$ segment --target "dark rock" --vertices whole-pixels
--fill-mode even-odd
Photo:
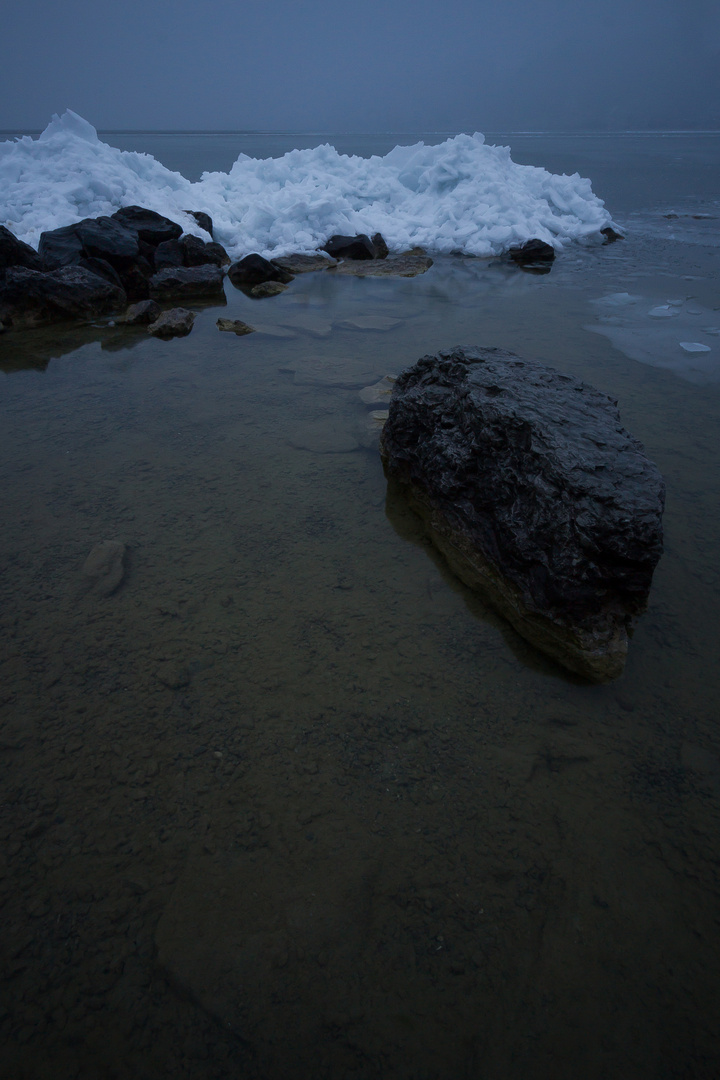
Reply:
[[[623,235],[610,226],[607,226],[599,231],[605,238],[605,244],[611,243],[616,241],[626,239]]]
[[[100,258],[89,257],[79,259],[75,265],[81,266],[100,277],[122,289],[123,284],[118,273],[110,263],[105,260]]]
[[[138,235],[112,218],[102,217],[84,219],[74,226],[77,235],[83,247],[85,257],[105,259],[119,271],[129,267],[140,257]]]
[[[214,244],[207,244],[202,240],[192,235],[186,235],[181,238],[180,242],[184,253],[185,265],[189,267],[205,265],[214,265],[219,267],[223,265],[222,256],[217,253]]]
[[[152,323],[148,327],[148,332],[155,336],[166,338],[177,336],[185,336],[190,333],[195,319],[195,313],[183,308],[174,308],[164,312]]]
[[[143,257],[139,257],[135,263],[118,271],[124,289],[129,299],[142,300],[149,298],[149,279],[153,276],[154,269]]]
[[[50,271],[75,263],[87,256],[82,243],[77,233],[76,225],[70,225],[60,228],[43,232],[39,238],[38,252],[45,270]]]
[[[318,253],[310,255],[306,254],[292,254],[276,258],[272,260],[273,265],[284,271],[293,275],[328,269],[336,264],[335,260],[326,255]]]
[[[129,307],[123,316],[116,319],[116,323],[134,326],[135,325],[147,325],[157,320],[161,312],[160,306],[153,300],[147,299],[134,304]]]
[[[370,260],[376,257],[375,247],[369,237],[364,233],[353,237],[340,235],[333,235],[321,249],[327,252],[332,258],[339,259]]]
[[[85,268],[76,265],[64,267],[46,274],[21,267],[12,267],[7,270],[4,281],[0,281],[0,321],[15,328],[32,327],[69,319],[90,319],[116,311],[125,307],[127,300],[125,292],[117,286]]]
[[[389,253],[389,248],[381,233],[378,232],[372,235],[371,240],[375,253],[374,257],[377,259],[386,259]]]
[[[555,252],[552,246],[538,239],[532,239],[519,246],[510,248],[507,255],[519,265],[548,264],[553,262],[555,258]]]
[[[185,265],[185,250],[179,239],[174,239],[161,242],[154,251],[154,265],[157,270],[164,269],[170,267],[180,267]]]
[[[432,538],[465,583],[478,590],[529,641],[573,671],[597,682],[615,678],[622,672],[633,623],[645,607],[654,569],[662,552],[663,479],[638,442],[621,425],[616,402],[589,386],[544,365],[499,349],[460,348],[423,358],[397,378],[380,446],[388,475],[400,481]]]
[[[207,213],[200,211],[194,211],[188,210],[184,212],[186,213],[194,218],[200,228],[207,232],[212,238],[213,232],[213,223],[211,217]]]
[[[29,245],[20,240],[5,227],[0,225],[0,277],[8,267],[19,266],[38,271],[42,270],[42,262],[38,253]]]
[[[211,253],[218,258],[216,264],[220,266],[229,266],[231,262],[230,257],[224,247],[218,242],[213,241],[205,244],[205,253]]]
[[[209,266],[170,268],[163,269],[152,275],[149,284],[151,298],[161,301],[172,298],[224,298],[223,273],[218,267]]]
[[[253,253],[230,265],[228,275],[232,284],[239,288],[249,288],[268,281],[274,281],[285,284],[292,280],[293,276],[285,270],[256,253]]]
[[[150,244],[154,247],[167,240],[178,239],[182,234],[183,230],[180,225],[151,210],[136,206],[122,207],[111,216],[124,226],[137,234],[140,239]]]

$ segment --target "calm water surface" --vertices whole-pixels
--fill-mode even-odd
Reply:
[[[426,275],[408,281],[299,276],[282,296],[255,302],[227,286],[227,306],[201,309],[190,337],[164,343],[115,327],[6,333],[0,340],[0,457],[3,467],[0,681],[0,903],[3,982],[0,1000],[0,1076],[11,1078],[397,1078],[403,1080],[714,1078],[720,1073],[718,941],[720,751],[718,662],[720,453],[718,252],[718,137],[507,137],[516,160],[588,175],[629,237],[621,244],[562,253],[549,276],[532,276],[498,262],[441,258]],[[453,577],[425,541],[417,520],[387,488],[360,388],[434,350],[459,343],[503,346],[576,374],[617,398],[623,419],[667,477],[666,547],[621,680],[600,688],[572,680],[526,645]],[[229,165],[239,150],[261,156],[327,140],[353,152],[384,152],[399,140],[272,137],[149,136],[106,140],[150,153],[189,175]],[[105,539],[127,544],[127,572],[119,590],[105,599],[84,591],[81,567],[93,545]],[[241,339],[216,331],[217,316],[245,319],[261,331]],[[711,353],[685,353],[673,326],[711,344]],[[367,314],[395,321],[382,331],[355,330],[351,321]],[[648,311],[671,302],[678,316],[650,319]]]

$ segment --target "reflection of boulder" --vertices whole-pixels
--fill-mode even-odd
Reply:
[[[509,257],[518,265],[523,268],[539,268],[547,271],[555,258],[555,252],[552,246],[538,239],[532,239],[519,246],[511,247],[508,252]]]
[[[421,359],[397,378],[380,444],[387,472],[405,485],[412,505],[425,521],[427,531],[459,577],[493,604],[526,639],[571,670],[598,682],[617,677],[622,671],[634,620],[645,608],[654,568],[661,554],[664,482],[640,444],[621,426],[615,402],[587,385],[545,366],[497,349],[457,349]]]

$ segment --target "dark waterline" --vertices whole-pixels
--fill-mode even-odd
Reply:
[[[406,1080],[714,1079],[720,1073],[717,860],[720,840],[719,619],[720,394],[712,363],[672,350],[674,321],[648,318],[652,306],[674,301],[697,334],[717,317],[717,138],[629,139],[610,153],[603,137],[526,136],[512,139],[513,159],[585,175],[628,230],[627,240],[597,249],[568,248],[544,278],[480,260],[439,259],[427,275],[403,282],[299,276],[283,296],[255,303],[228,286],[226,307],[200,310],[191,336],[165,344],[121,328],[57,329],[0,337],[0,458],[3,468],[0,688],[0,908],[4,975],[0,1008],[0,1076],[11,1078],[386,1078]],[[430,351],[462,341],[507,347],[582,377],[618,399],[623,419],[667,478],[666,547],[621,680],[606,687],[585,687],[540,658],[450,575],[407,508],[388,492],[358,389]],[[81,567],[92,545],[111,538],[128,544],[127,572],[119,591],[103,599],[83,590]],[[176,145],[179,171],[221,167],[231,144]],[[655,333],[659,353],[639,364],[589,328],[623,334],[631,344]],[[218,314],[256,324],[263,331],[241,339],[215,330]],[[351,328],[365,314],[397,320],[382,333]],[[635,296],[635,306],[600,308],[593,301],[614,294]],[[277,136],[251,136],[262,153]]]

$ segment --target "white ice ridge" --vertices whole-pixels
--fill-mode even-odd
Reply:
[[[53,119],[37,140],[27,136],[0,144],[0,222],[22,239],[36,247],[41,232],[137,203],[181,222],[188,232],[204,235],[183,210],[205,211],[214,219],[215,235],[233,257],[256,251],[268,256],[313,251],[333,234],[382,233],[392,251],[419,245],[434,253],[460,252],[481,257],[498,254],[533,237],[561,249],[566,241],[599,242],[600,232],[612,219],[584,177],[550,174],[546,169],[513,163],[509,148],[487,145],[482,134],[461,134],[438,145],[398,146],[384,157],[346,156],[327,144],[308,150],[294,150],[279,158],[257,159],[241,154],[229,172],[205,173],[196,184],[165,167],[149,154],[121,151],[100,141],[93,126],[70,110]]]

